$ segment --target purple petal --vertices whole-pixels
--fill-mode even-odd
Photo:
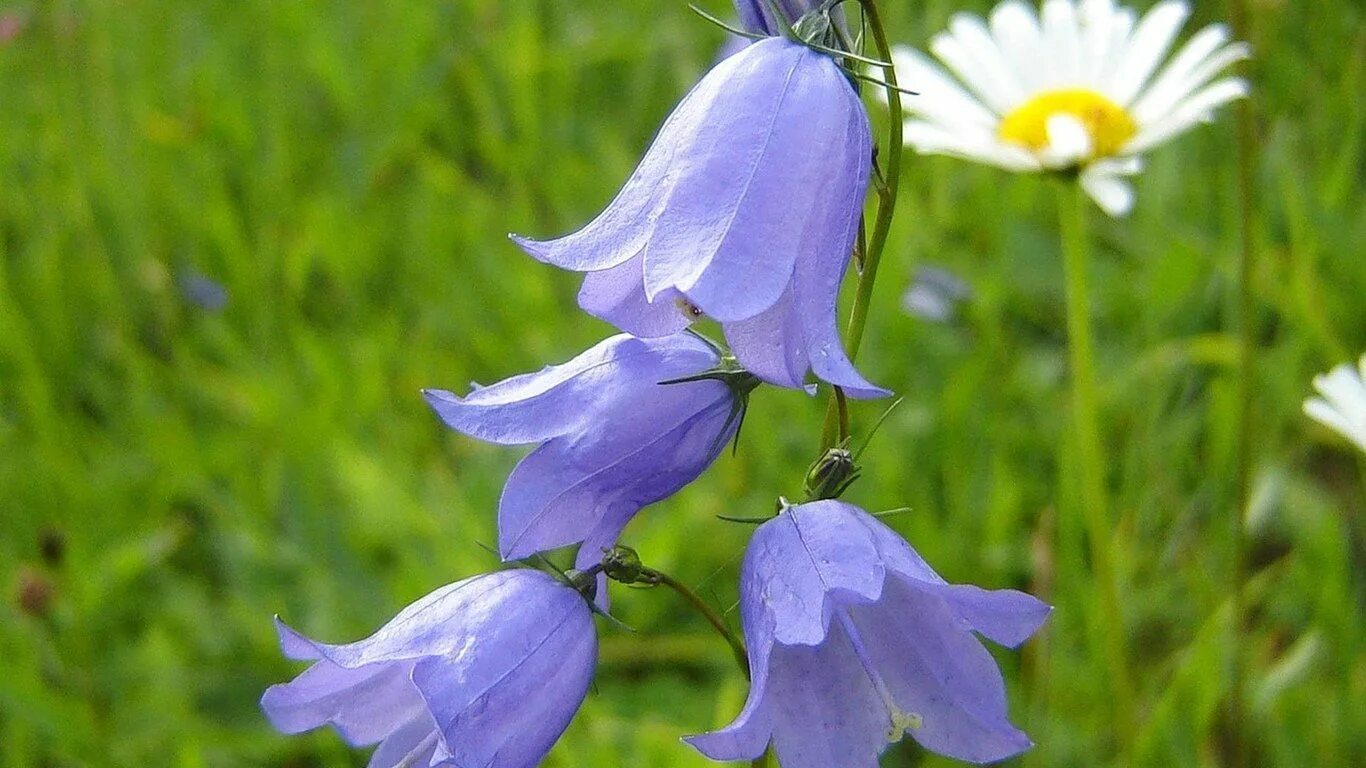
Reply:
[[[695,319],[686,306],[681,304],[684,296],[676,291],[660,293],[651,304],[646,298],[642,274],[644,258],[640,255],[609,269],[587,273],[578,296],[578,304],[586,312],[610,323],[617,328],[638,337],[649,338],[664,336],[683,330]]]
[[[424,704],[408,678],[411,664],[397,663],[379,663],[349,670],[326,661],[319,661],[289,683],[270,686],[262,697],[260,705],[274,728],[282,733],[296,734],[331,723],[351,746],[362,746],[376,743],[406,722],[422,714]]]
[[[852,523],[856,523],[866,529],[873,538],[880,559],[887,568],[909,579],[932,585],[943,585],[947,583],[910,545],[905,539],[884,523],[861,509],[852,505],[844,505]]]
[[[748,48],[740,54],[722,60],[689,92],[666,120],[641,162],[613,201],[589,224],[572,234],[550,241],[538,241],[514,235],[512,240],[535,259],[574,271],[596,271],[611,268],[642,254],[654,233],[663,205],[672,190],[674,175],[670,172],[676,156],[688,138],[708,119],[711,102],[724,94],[720,86],[730,76]]]
[[[501,646],[480,644],[453,655],[427,657],[413,669],[413,680],[445,737],[436,752],[437,759],[451,760],[454,764],[495,768],[532,768],[539,763],[570,722],[587,693],[596,660],[597,644],[591,614],[581,597],[562,587],[558,588],[574,602],[554,613],[543,606],[543,620],[519,641]]]
[[[424,706],[422,714],[399,728],[385,738],[373,754],[367,764],[367,768],[398,768],[402,766],[429,766],[440,742],[440,738],[434,722]]]
[[[948,585],[941,590],[941,595],[975,631],[1001,645],[1013,648],[1019,646],[1039,629],[1052,612],[1052,607],[1030,595],[1014,590],[986,590],[973,585]]]
[[[868,673],[855,651],[841,622],[834,622],[825,642],[816,647],[794,646],[774,648],[767,701],[773,722],[773,745],[779,764],[786,768],[826,768],[833,766],[856,768],[877,768],[879,755],[886,745],[890,722],[887,709],[869,680]]]
[[[726,324],[723,329],[732,352],[745,368],[761,379],[775,385],[790,388],[805,388],[814,395],[814,386],[803,385],[809,365],[804,346],[801,342],[801,317],[793,311],[790,291],[782,296],[773,306],[752,318]]]
[[[539,372],[515,376],[488,387],[477,389],[464,398],[442,390],[423,391],[430,405],[450,428],[486,441],[505,444],[537,442],[566,433],[597,417],[589,404],[608,403],[656,382],[703,371],[717,362],[717,356],[706,344],[683,333],[661,339],[641,340],[621,333],[601,342],[563,365],[549,366]]]
[[[789,281],[795,259],[795,228],[821,193],[824,176],[835,171],[823,147],[839,129],[838,120],[824,114],[833,98],[838,104],[843,92],[829,89],[828,70],[839,71],[830,58],[783,39],[771,38],[752,45],[725,61],[699,84],[696,91],[718,90],[716,98],[706,100],[708,113],[693,135],[680,136],[672,187],[645,253],[644,274],[646,293],[651,298],[668,289],[680,290],[709,315],[725,322],[753,316],[775,302]],[[842,80],[835,87],[849,89]]]
[[[925,748],[947,756],[976,763],[995,762],[1018,754],[1033,745],[1026,735],[1008,721],[1004,682],[994,660],[977,639],[961,625],[955,612],[932,590],[917,590],[898,580],[890,580],[883,600],[874,605],[853,605],[848,610],[870,661],[886,688],[902,722],[912,724],[906,731]]]
[[[859,374],[847,357],[839,334],[837,303],[841,284],[850,259],[869,178],[871,158],[871,134],[867,116],[853,91],[846,88],[845,102],[846,136],[836,147],[843,151],[842,163],[848,170],[833,177],[816,210],[811,212],[804,230],[794,283],[796,310],[803,319],[804,343],[814,372],[820,379],[843,387],[852,398],[872,398],[886,396],[890,392],[870,383]]]
[[[499,538],[501,555],[507,560],[582,541],[602,523],[610,509],[615,517],[629,517],[644,506],[668,497],[699,476],[721,451],[737,424],[730,418],[734,397],[725,385],[713,380],[662,385],[653,384],[615,402],[588,431],[547,441],[520,462],[507,481],[499,506]]]
[[[813,645],[824,639],[833,608],[832,595],[844,595],[867,601],[876,600],[881,592],[884,572],[871,538],[861,526],[850,524],[850,510],[858,509],[838,501],[820,501],[793,507],[758,528],[748,547],[742,569],[742,581],[763,585],[757,601],[742,601],[742,611],[763,610],[773,616],[775,640],[779,643]]]
[[[475,576],[443,587],[409,605],[370,637],[350,644],[334,645],[315,642],[293,633],[292,643],[300,639],[312,645],[318,657],[337,666],[352,670],[380,663],[410,661],[426,656],[453,653],[473,643],[500,643],[505,636],[515,642],[543,620],[547,606],[572,604],[579,597],[545,574],[523,569],[514,569]]]
[[[826,56],[777,39],[758,43],[755,48],[768,48],[771,64],[745,80],[733,103],[717,102],[719,117],[737,120],[736,125],[720,127],[727,139],[725,152],[712,150],[697,171],[709,175],[730,174],[724,194],[738,196],[717,210],[717,191],[709,185],[679,183],[646,256],[647,292],[652,281],[651,268],[660,254],[674,251],[697,268],[694,280],[676,279],[671,282],[708,315],[722,322],[744,320],[770,307],[786,289],[803,239],[804,224],[827,196],[830,179],[853,171],[837,148],[846,140],[846,118],[837,107],[849,105],[850,86],[836,65]],[[678,216],[689,224],[702,223],[696,234],[705,233],[717,239],[671,247],[665,233],[686,232],[684,228],[666,225]],[[712,254],[705,265],[686,248],[690,244]]]

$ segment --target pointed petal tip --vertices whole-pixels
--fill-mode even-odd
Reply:
[[[291,627],[282,620],[277,613],[273,617],[273,621],[281,648],[282,653],[287,659],[302,661],[314,661],[323,658],[323,654],[317,643]]]

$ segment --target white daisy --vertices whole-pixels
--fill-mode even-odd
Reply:
[[[1362,355],[1356,367],[1349,363],[1341,364],[1327,373],[1316,376],[1313,381],[1313,386],[1321,396],[1308,398],[1303,405],[1304,412],[1313,419],[1336,431],[1366,451],[1366,355]]]
[[[1228,27],[1217,23],[1201,30],[1158,72],[1190,10],[1184,2],[1163,0],[1139,19],[1135,11],[1108,0],[1045,0],[1039,15],[1022,0],[1007,0],[996,7],[987,22],[966,12],[954,15],[948,30],[933,38],[930,49],[957,76],[956,80],[914,48],[895,47],[894,60],[902,83],[920,95],[906,98],[905,142],[920,152],[961,156],[1016,171],[1079,170],[1081,184],[1098,205],[1115,217],[1131,210],[1134,196],[1130,184],[1122,178],[1140,172],[1140,154],[1200,123],[1211,121],[1215,108],[1249,93],[1244,79],[1218,76],[1251,52],[1245,43],[1231,42]]]

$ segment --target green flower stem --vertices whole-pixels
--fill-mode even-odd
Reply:
[[[723,618],[710,606],[688,587],[667,574],[653,569],[642,569],[642,579],[643,583],[661,584],[673,590],[679,595],[695,610],[704,617],[729,645],[735,659],[746,679],[750,678],[748,659],[743,643],[730,629]]]
[[[1060,231],[1065,278],[1068,345],[1072,382],[1072,421],[1077,475],[1081,486],[1079,498],[1090,546],[1099,621],[1096,625],[1105,654],[1115,701],[1116,733],[1121,747],[1125,749],[1131,744],[1135,727],[1133,689],[1127,665],[1125,631],[1113,554],[1114,541],[1108,510],[1104,474],[1106,464],[1098,427],[1097,389],[1095,381],[1088,295],[1088,249],[1085,213],[1087,202],[1080,184],[1069,179],[1059,191],[1060,211]]]
[[[888,86],[885,90],[889,108],[886,153],[885,177],[877,186],[878,206],[871,234],[859,265],[860,273],[846,339],[846,352],[851,362],[856,359],[865,331],[875,280],[889,234],[898,194],[903,144],[903,109],[894,67],[882,67],[883,79]],[[879,57],[886,62],[892,61],[891,49],[875,0],[860,0],[868,27]],[[832,438],[840,424],[840,395],[832,391],[827,408],[825,427],[822,434],[822,452],[836,444]]]

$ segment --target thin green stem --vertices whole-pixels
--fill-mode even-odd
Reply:
[[[710,606],[688,587],[667,574],[653,569],[644,569],[642,573],[651,581],[667,586],[673,590],[709,622],[712,626],[727,642],[743,674],[748,680],[750,676],[748,660],[743,643],[730,629],[723,618]]]
[[[875,185],[878,195],[878,206],[871,234],[861,254],[859,278],[845,342],[846,352],[851,362],[856,359],[865,331],[876,277],[889,234],[898,194],[903,144],[903,110],[900,92],[893,65],[882,68],[889,111],[885,154],[886,160],[885,178],[882,184]],[[865,20],[880,58],[888,63],[892,61],[891,47],[874,0],[861,0]],[[842,395],[833,388],[827,407],[825,426],[822,432],[822,453],[835,444],[833,437],[841,423],[840,402]],[[839,433],[847,437],[847,413],[844,420],[845,429]]]
[[[1239,341],[1237,437],[1237,496],[1231,522],[1229,588],[1232,604],[1231,636],[1228,643],[1230,663],[1230,688],[1227,706],[1227,727],[1232,730],[1230,766],[1240,768],[1249,764],[1249,746],[1245,735],[1244,680],[1242,657],[1242,639],[1245,616],[1243,585],[1247,577],[1244,519],[1250,502],[1253,435],[1253,398],[1256,369],[1255,351],[1253,278],[1255,270],[1254,233],[1254,182],[1256,158],[1256,139],[1252,102],[1245,98],[1237,106],[1237,165],[1239,220],[1238,294],[1237,319]],[[1229,0],[1229,14],[1233,33],[1239,39],[1248,40],[1246,4],[1241,0]]]
[[[1104,475],[1105,462],[1098,426],[1098,398],[1095,380],[1088,294],[1088,251],[1085,196],[1079,183],[1068,182],[1060,192],[1060,230],[1065,278],[1069,360],[1072,378],[1072,419],[1077,476],[1081,486],[1079,498],[1090,546],[1099,622],[1094,622],[1106,659],[1114,695],[1117,734],[1121,748],[1126,751],[1132,742],[1135,724],[1132,682],[1129,675],[1126,653],[1125,627],[1120,606],[1119,590],[1112,549],[1114,540],[1110,525]]]
[[[860,275],[846,343],[848,355],[852,362],[856,357],[863,337],[876,276],[889,234],[898,194],[903,144],[903,110],[894,67],[882,67],[884,79],[888,86],[885,90],[889,108],[886,154],[885,182],[879,189],[879,204]],[[863,9],[879,56],[885,61],[892,61],[892,52],[876,4],[873,0],[864,0]]]

